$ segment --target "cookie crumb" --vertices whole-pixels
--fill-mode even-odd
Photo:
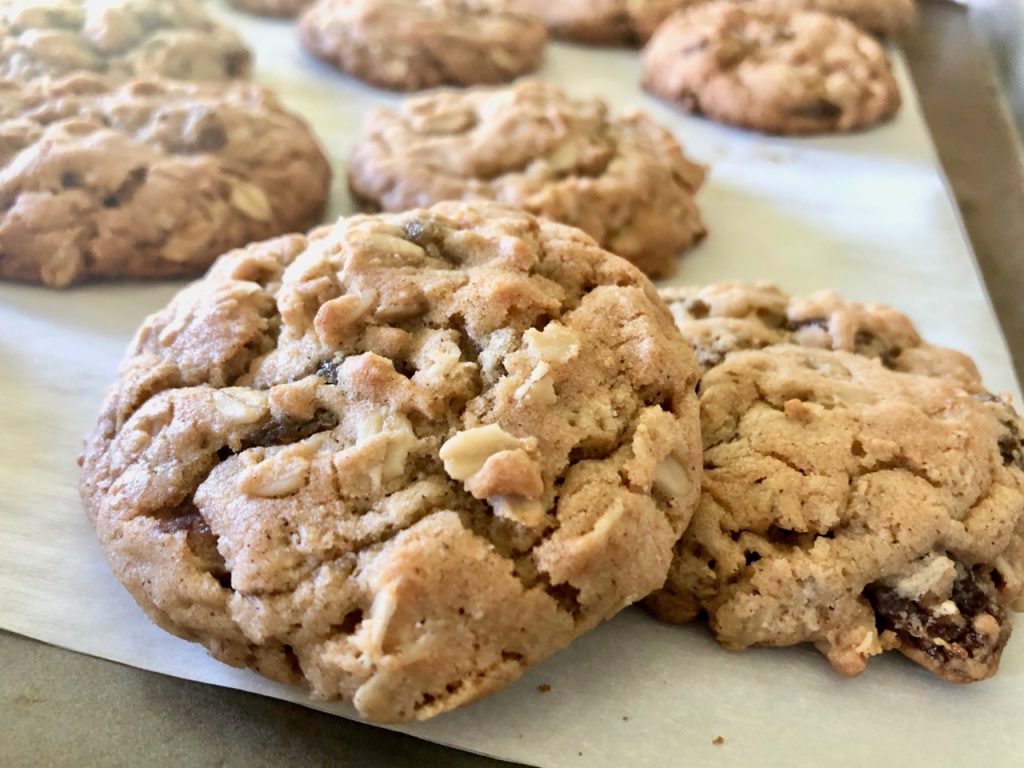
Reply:
[[[785,401],[784,406],[784,413],[787,419],[803,423],[809,422],[813,414],[803,401],[793,398]]]
[[[546,693],[551,690],[551,686],[545,683],[537,686],[537,690],[541,693]]]
[[[725,741],[724,737],[720,736],[716,736],[712,741],[712,744],[718,746],[723,745]]]

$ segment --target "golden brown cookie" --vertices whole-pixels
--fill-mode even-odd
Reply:
[[[502,0],[316,0],[299,19],[300,41],[310,53],[357,78],[382,88],[412,91],[443,85],[499,84],[510,81],[539,67],[546,47],[546,31],[538,17],[512,8]]]
[[[149,278],[193,275],[205,269],[221,252],[252,241],[318,224],[328,192],[331,169],[303,120],[285,111],[270,92],[249,83],[198,85],[166,80],[141,80],[113,88],[91,74],[59,81],[20,86],[0,82],[0,277],[60,287],[95,278]]]
[[[102,0],[95,2],[76,0],[0,0],[0,78],[24,82],[41,78],[56,78],[75,73],[89,72],[101,75],[110,82],[122,82],[136,78],[157,76],[183,80],[212,82],[248,77],[252,56],[237,34],[216,22],[195,0]]]
[[[304,236],[278,238],[226,254],[209,273],[142,324],[84,450],[81,494],[113,570],[149,615],[167,630],[205,645],[216,658],[284,681],[308,683],[320,696],[349,698],[366,718],[387,721],[427,718],[497,690],[530,666],[662,584],[676,543],[699,496],[700,451],[694,359],[653,287],[637,269],[574,229],[488,203],[453,203],[394,215],[356,216]]]
[[[666,586],[646,601],[657,617],[685,622],[704,612],[717,639],[729,649],[813,642],[839,673],[858,675],[872,656],[894,648],[946,680],[965,683],[994,675],[1011,629],[1009,613],[1024,588],[1024,459],[1021,422],[1007,401],[983,390],[972,363],[958,354],[924,344],[904,316],[883,306],[850,304],[829,293],[792,300],[771,286],[732,283],[670,297],[684,337],[696,344],[705,369],[699,388],[704,452],[703,496],[690,526],[679,543]]]
[[[643,52],[644,88],[685,110],[742,127],[770,133],[795,135],[845,132],[864,128],[893,116],[900,104],[900,95],[887,54],[875,39],[845,19],[810,11],[793,12],[770,5],[721,0],[677,12],[662,24]]]
[[[704,237],[706,230],[693,197],[704,179],[704,168],[690,161],[670,133],[642,113],[610,114],[606,104],[598,98],[572,98],[556,87],[539,81],[522,81],[513,86],[493,89],[445,90],[407,100],[396,110],[378,109],[367,116],[349,162],[349,182],[354,196],[370,209],[403,210],[444,200],[479,198],[497,200],[583,229],[608,249],[629,260],[654,277],[674,273],[679,253]]]

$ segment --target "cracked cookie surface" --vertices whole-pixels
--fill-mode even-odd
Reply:
[[[556,86],[528,79],[510,87],[446,90],[406,100],[398,110],[378,109],[367,116],[349,162],[349,183],[355,197],[367,206],[387,210],[403,210],[444,200],[477,198],[492,199],[581,228],[607,248],[657,277],[673,273],[679,252],[707,234],[693,197],[704,179],[704,168],[690,161],[670,133],[638,111],[612,116],[604,102],[595,98],[572,99]]]
[[[426,718],[500,688],[536,662],[663,583],[672,552],[699,496],[700,447],[695,362],[666,308],[642,273],[574,229],[491,204],[449,204],[399,214],[352,217],[304,236],[286,236],[226,254],[209,273],[142,324],[83,454],[82,498],[113,570],[149,615],[167,630],[205,645],[216,658],[284,681],[308,683],[320,696],[350,698],[365,717],[385,721]]]
[[[818,12],[792,12],[784,8],[723,0],[679,11],[664,22],[643,52],[644,88],[687,111],[705,115],[716,120],[768,133],[803,134],[844,132],[864,128],[892,116],[900,105],[899,91],[887,54],[877,41],[849,21]]]
[[[251,65],[251,54],[237,34],[218,23],[194,0],[101,0],[90,2],[78,0],[0,0],[0,78],[24,82],[41,78],[58,78],[75,73],[90,72],[101,75],[110,82],[122,82],[139,77],[163,77],[193,81],[219,81],[248,77]]]
[[[871,656],[894,648],[947,681],[968,682],[994,675],[1011,628],[1008,612],[1021,595],[1024,575],[1024,462],[1021,444],[1022,424],[1007,401],[984,391],[972,362],[959,354],[923,343],[905,316],[885,307],[845,302],[831,292],[793,300],[770,285],[733,283],[672,292],[667,298],[686,338],[696,345],[704,372],[700,386],[704,465],[702,497],[690,527],[680,540],[666,586],[646,601],[657,617],[685,622],[704,612],[718,641],[730,649],[813,642],[839,673],[859,674]]]
[[[444,85],[499,84],[535,70],[541,63],[548,38],[543,23],[534,15],[516,10],[500,0],[316,0],[299,19],[299,39],[310,53],[355,77],[379,87],[400,90],[418,90]]]
[[[303,120],[285,111],[270,92],[249,83],[199,85],[168,80],[141,80],[112,88],[93,75],[82,75],[51,83],[0,84],[0,277],[61,287],[95,278],[167,277],[197,274],[226,250],[256,240],[318,224],[328,192],[331,169]]]

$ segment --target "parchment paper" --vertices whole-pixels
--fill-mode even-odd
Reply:
[[[537,766],[698,765],[1021,765],[1024,742],[1024,639],[1011,640],[997,679],[965,688],[944,684],[897,656],[875,659],[861,678],[842,680],[810,647],[732,653],[719,649],[703,626],[665,627],[633,608],[536,668],[509,689],[460,711],[400,730],[424,738]],[[861,135],[811,140],[770,139],[679,115],[638,91],[639,63],[634,53],[554,45],[541,75],[577,92],[602,94],[618,108],[643,107],[672,127],[692,157],[711,164],[711,177],[699,199],[712,235],[682,261],[679,284],[731,278],[773,279],[794,293],[834,286],[850,298],[888,302],[910,313],[928,339],[972,353],[992,389],[1018,393],[1011,363],[941,172],[902,60],[896,57],[905,104],[896,121]],[[213,662],[201,648],[172,637],[151,625],[109,573],[77,500],[75,458],[129,337],[145,315],[161,307],[181,285],[135,283],[54,292],[26,286],[0,286],[0,628],[64,647],[166,674],[266,694],[350,717],[351,707],[312,701],[301,692]],[[290,24],[249,18],[217,8],[258,50],[256,79],[273,87],[312,123],[337,169],[331,215],[352,210],[344,188],[344,161],[363,110],[398,98],[369,89],[312,62],[297,49]]]

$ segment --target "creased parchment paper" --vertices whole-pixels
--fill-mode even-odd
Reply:
[[[1024,758],[1024,636],[1011,640],[997,679],[969,687],[945,685],[897,656],[875,659],[861,678],[843,680],[809,647],[735,654],[719,649],[703,626],[665,627],[633,608],[542,664],[509,689],[460,711],[401,729],[422,738],[539,766],[750,765],[1021,765]],[[794,293],[832,286],[854,299],[888,302],[908,312],[930,340],[962,349],[975,356],[991,389],[1017,392],[1010,359],[981,283],[902,62],[896,58],[906,103],[895,122],[859,136],[806,140],[769,139],[679,115],[638,91],[639,63],[634,53],[554,45],[541,75],[579,93],[601,93],[618,108],[645,108],[672,127],[692,157],[711,164],[710,180],[698,198],[712,236],[684,260],[675,283],[694,283],[728,278],[773,279]],[[261,693],[350,717],[352,708],[313,701],[301,692],[210,661],[204,650],[153,627],[109,573],[77,500],[75,459],[131,334],[145,315],[161,307],[181,284],[99,285],[62,292],[5,284],[0,294],[0,627],[67,648],[174,676]],[[352,211],[344,186],[344,160],[364,110],[397,100],[316,65],[298,50],[290,24],[251,19],[217,7],[217,12],[241,30],[258,53],[256,79],[278,90],[286,103],[310,120],[337,169],[331,216]]]

